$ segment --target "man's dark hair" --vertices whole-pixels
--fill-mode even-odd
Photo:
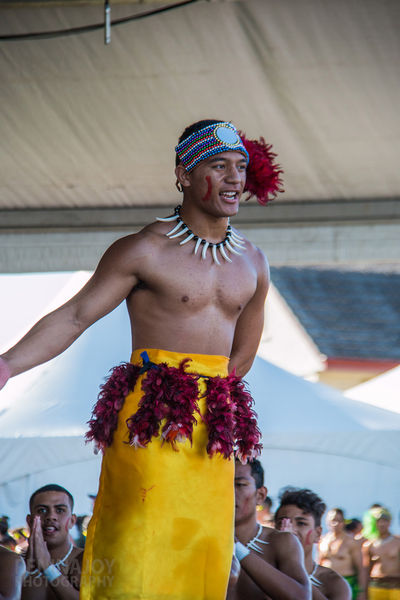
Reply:
[[[7,534],[9,526],[9,517],[4,515],[0,517],[0,534],[4,535]]]
[[[250,466],[252,476],[255,481],[256,489],[258,489],[264,485],[264,470],[259,460],[254,459],[245,463]],[[241,464],[240,460],[235,458],[236,464]]]
[[[345,526],[345,530],[351,533],[357,530],[358,527],[362,524],[360,520],[356,518],[352,518]]]
[[[180,143],[194,133],[208,126],[223,122],[222,120],[209,119],[211,120],[201,120],[194,123],[188,126],[183,132],[179,138],[178,143]],[[177,154],[175,162],[176,166],[181,162]]]
[[[73,497],[70,492],[63,487],[56,484],[48,484],[36,490],[31,496],[29,502],[30,511],[32,511],[33,505],[33,501],[36,495],[46,492],[52,492],[52,491],[65,493],[68,497],[71,508],[72,513],[74,506],[74,501]]]
[[[262,466],[260,461],[256,459],[254,459],[246,463],[250,466],[251,472],[251,474],[254,480],[255,480],[256,488],[257,489],[261,488],[264,484],[264,470]]]
[[[296,506],[308,514],[312,515],[315,522],[315,526],[320,526],[322,516],[326,509],[326,505],[319,496],[310,490],[292,487],[287,487],[279,495],[280,505],[274,516],[277,516],[281,507],[289,505],[293,505]]]
[[[263,503],[262,504],[264,508],[266,508],[271,509],[272,507],[273,502],[271,498],[268,496],[267,495]]]

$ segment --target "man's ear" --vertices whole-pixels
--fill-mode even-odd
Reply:
[[[257,489],[256,498],[257,504],[262,504],[267,496],[268,492],[267,488],[265,486],[261,486],[261,487]]]
[[[185,187],[189,187],[191,184],[189,175],[185,168],[182,164],[179,164],[175,169],[175,174],[177,178],[177,182],[179,182],[183,188]]]
[[[33,525],[33,516],[30,514],[29,513],[26,517],[26,521],[31,532]]]
[[[320,540],[322,533],[322,528],[323,527],[319,526],[315,528],[315,532],[314,543],[318,543]]]
[[[76,514],[73,513],[71,516],[70,521],[69,529],[70,529],[76,524],[77,518]]]

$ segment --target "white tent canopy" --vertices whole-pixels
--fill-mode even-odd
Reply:
[[[305,381],[257,357],[247,378],[255,398],[264,445],[262,460],[266,470],[266,480],[272,496],[276,498],[279,488],[289,484],[309,487],[320,493],[328,504],[341,505],[357,516],[373,502],[380,501],[395,511],[397,507],[397,491],[400,485],[400,415],[344,398],[340,393],[323,386]],[[100,384],[111,367],[130,358],[130,329],[125,307],[121,307],[91,327],[64,354],[50,362],[10,381],[0,395],[0,510],[11,517],[13,524],[21,526],[27,509],[27,500],[34,489],[49,482],[59,483],[70,489],[76,500],[78,514],[87,512],[89,503],[87,494],[96,492],[100,461],[83,442],[83,435]]]
[[[378,0],[321,2],[317,0],[245,0],[209,2],[205,0],[178,9],[113,28],[111,45],[104,47],[102,31],[45,39],[2,42],[1,81],[0,97],[2,109],[0,132],[3,154],[0,162],[1,208],[53,207],[146,206],[176,202],[173,174],[174,146],[184,126],[201,118],[230,118],[250,136],[264,135],[273,144],[285,171],[286,199],[382,198],[400,195],[400,175],[397,163],[400,138],[398,107],[400,103],[398,30],[399,26],[398,0]],[[4,2],[1,8],[0,36],[67,29],[102,22],[102,3],[62,2],[22,3]],[[151,3],[126,2],[112,4],[113,20],[150,9]]]
[[[319,493],[329,506],[342,506],[349,517],[359,516],[374,502],[380,502],[389,507],[396,515],[398,508],[398,491],[400,484],[400,416],[395,413],[348,399],[338,392],[326,386],[305,381],[257,357],[247,378],[255,398],[264,445],[262,460],[266,473],[266,481],[272,496],[276,498],[278,490],[287,485],[310,488]]]
[[[346,390],[345,395],[346,397],[384,409],[400,413],[400,365],[384,373],[350,389]]]

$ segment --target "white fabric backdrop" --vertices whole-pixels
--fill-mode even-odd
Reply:
[[[321,494],[328,505],[342,505],[351,516],[359,515],[373,502],[383,502],[396,514],[400,481],[400,415],[348,399],[330,388],[308,382],[257,357],[247,378],[254,396],[264,443],[262,461],[266,470],[266,481],[272,496],[276,498],[279,488],[289,484],[310,487]],[[74,494],[78,514],[88,512],[90,504],[87,495],[96,491],[101,458],[93,456],[92,447],[83,445],[83,436],[100,384],[111,367],[130,358],[130,328],[125,308],[122,304],[118,309],[90,328],[60,357],[10,381],[0,396],[0,512],[10,515],[13,525],[23,525],[29,496],[37,487],[52,482],[65,486]]]

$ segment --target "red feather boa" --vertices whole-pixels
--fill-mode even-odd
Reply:
[[[111,374],[107,381],[101,387],[97,402],[93,410],[92,417],[89,421],[89,431],[85,434],[86,441],[95,441],[98,447],[104,451],[106,447],[110,446],[113,440],[113,435],[118,423],[118,414],[123,405],[125,397],[130,391],[134,389],[140,370],[140,366],[125,363],[112,369]]]

